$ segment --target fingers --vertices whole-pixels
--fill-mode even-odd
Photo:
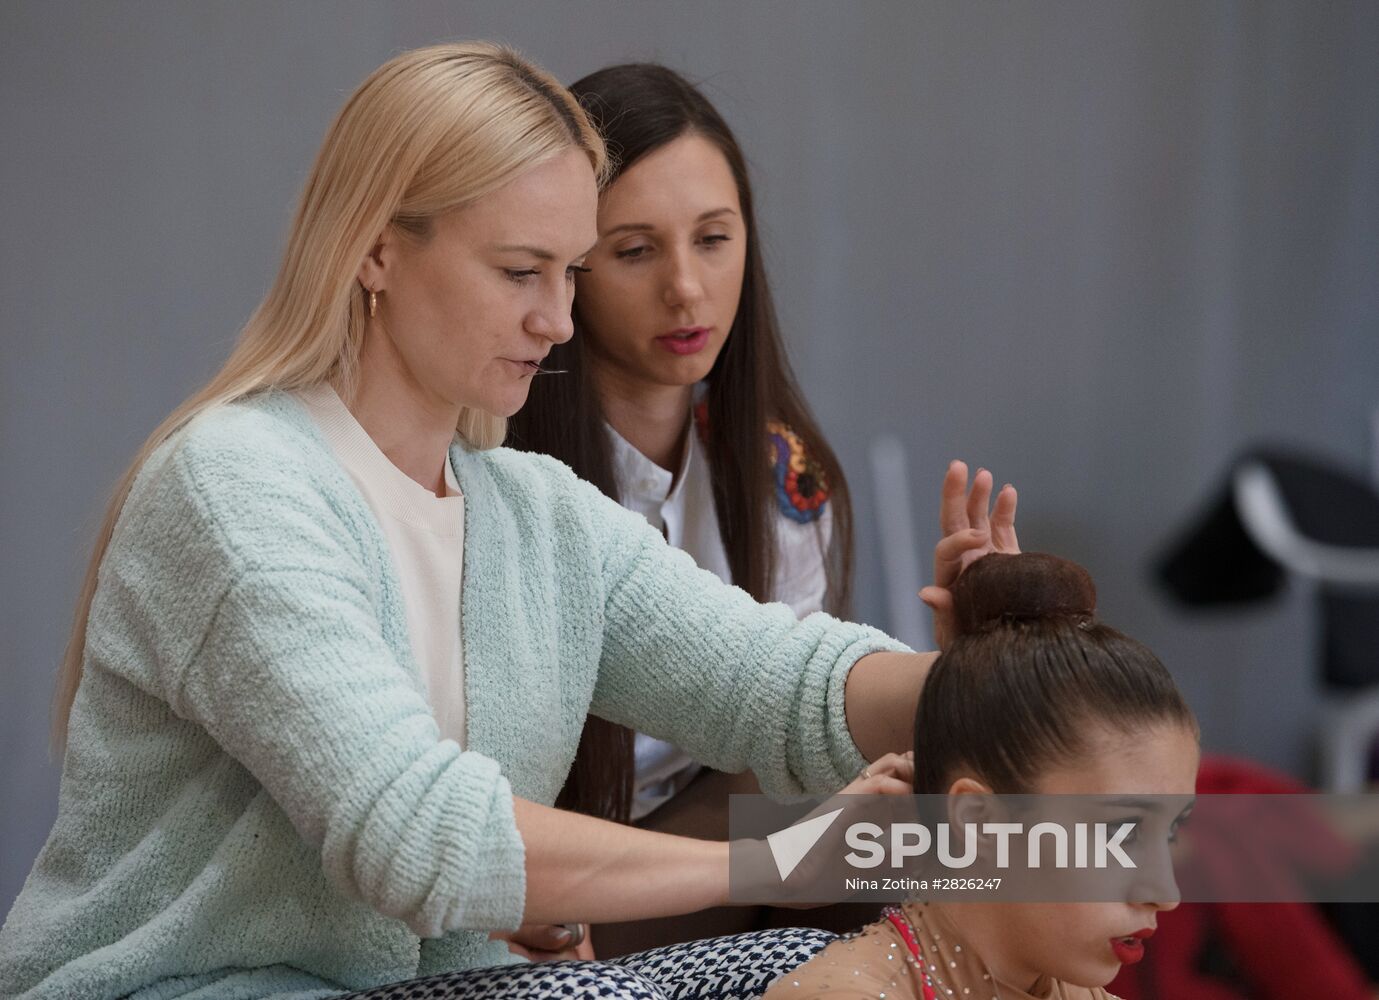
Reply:
[[[953,600],[951,591],[947,588],[936,586],[926,586],[919,591],[918,595],[923,602],[934,611],[936,615],[944,615],[951,614],[953,607]]]
[[[584,938],[575,949],[575,957],[581,960],[592,961],[597,960],[592,941],[592,929],[587,923],[584,926],[585,931]]]
[[[569,930],[561,925],[539,924],[526,924],[511,934],[509,940],[531,951],[554,952],[560,951],[571,945],[573,938]]]
[[[865,769],[867,773],[873,776],[893,775],[906,779],[912,780],[914,771],[913,760],[913,751],[903,753],[888,753],[867,765]]]
[[[991,532],[998,551],[1018,551],[1014,533],[1014,522],[1017,497],[1014,487],[1007,483],[996,495],[995,511],[990,509],[994,479],[991,473],[982,467],[972,478],[971,493],[968,492],[968,466],[960,460],[953,460],[945,472],[941,493],[940,526],[942,535],[947,536],[969,529]]]
[[[991,536],[985,531],[974,529],[965,529],[959,532],[944,536],[935,547],[934,586],[940,588],[950,587],[956,580],[965,564],[963,557],[969,552],[981,549],[989,545]]]
[[[993,475],[987,469],[979,469],[974,477],[971,492],[967,499],[966,511],[969,527],[985,533],[989,531],[989,507],[993,482]]]
[[[922,589],[919,593],[919,597],[933,611],[933,636],[940,650],[946,650],[949,637],[955,632],[955,620],[954,603],[951,590],[942,587],[930,586]]]
[[[941,533],[946,536],[964,530],[970,526],[965,505],[967,490],[967,478],[968,470],[966,464],[959,460],[950,462],[943,481],[941,496],[940,523]]]
[[[913,779],[905,780],[891,776],[886,776],[874,779],[860,794],[903,796],[912,795],[914,791],[913,786]]]
[[[892,795],[907,795],[913,792],[914,770],[913,751],[901,754],[893,753],[887,754],[868,764],[860,775],[842,790],[840,794],[867,795],[883,794]]]
[[[992,541],[997,551],[1013,553],[1020,551],[1015,528],[1015,520],[1018,497],[1016,489],[1011,484],[1006,484],[997,495],[995,507],[991,517]]]
[[[946,536],[939,541],[935,548],[935,563],[958,563],[962,556],[971,550],[980,548],[990,541],[989,532],[977,529],[965,529],[959,532]]]

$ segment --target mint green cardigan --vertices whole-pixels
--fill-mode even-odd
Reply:
[[[588,712],[669,740],[716,769],[756,771],[765,789],[778,796],[836,790],[864,765],[845,724],[843,688],[848,668],[866,652],[905,648],[877,631],[817,614],[798,622],[785,605],[761,605],[699,568],[645,523],[548,458],[506,450],[450,452],[466,503],[462,620],[469,747],[440,739],[409,644],[400,592],[381,530],[301,405],[288,394],[270,392],[205,413],[153,454],[135,482],[102,565],[88,626],[84,673],[72,713],[56,823],[0,933],[0,995],[28,998],[318,998],[422,975],[514,961],[486,930],[516,927],[525,907],[524,847],[514,823],[513,795],[551,804],[563,784]]]

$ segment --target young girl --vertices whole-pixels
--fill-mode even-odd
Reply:
[[[1032,554],[987,556],[975,562],[957,582],[953,594],[959,633],[925,682],[915,721],[915,790],[917,794],[1193,795],[1199,757],[1197,724],[1168,672],[1147,648],[1094,619],[1095,590],[1084,569],[1054,556]],[[894,1000],[1050,998],[1100,1000],[1122,965],[1140,960],[1160,912],[1177,906],[1173,885],[1133,882],[1124,902],[1033,903],[995,902],[905,904],[850,938],[840,939],[773,985],[765,1000],[884,997]],[[1171,839],[1182,816],[1145,823],[1146,835]]]

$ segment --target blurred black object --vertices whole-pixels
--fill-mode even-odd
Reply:
[[[1316,580],[1319,605],[1322,677],[1329,687],[1351,689],[1379,684],[1379,494],[1364,478],[1320,457],[1260,448],[1241,456],[1232,465],[1224,483],[1206,509],[1165,553],[1156,566],[1156,575],[1174,597],[1188,605],[1206,607],[1242,605],[1263,600],[1279,592],[1290,574]]]
[[[1211,502],[1157,562],[1155,575],[1171,594],[1186,605],[1207,608],[1239,607],[1263,601],[1279,593],[1291,574],[1314,581],[1317,596],[1320,671],[1330,696],[1319,721],[1322,787],[1334,792],[1360,792],[1375,773],[1375,735],[1379,730],[1379,493],[1363,478],[1321,457],[1261,448],[1238,457]],[[1323,912],[1372,980],[1379,980],[1379,904],[1324,905]]]

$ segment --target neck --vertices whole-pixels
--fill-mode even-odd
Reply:
[[[444,470],[459,418],[459,407],[440,399],[420,385],[403,366],[385,336],[366,336],[354,385],[348,395],[339,383],[334,386],[348,409],[387,458],[407,476],[440,498],[447,492]]]
[[[957,939],[966,943],[981,960],[995,980],[1018,987],[1033,996],[1044,976],[1037,970],[1027,968],[1025,963],[1012,955],[1006,937],[1002,932],[1001,904],[953,904],[931,903],[928,907],[929,913]]]
[[[693,392],[693,386],[665,386],[629,379],[602,365],[594,367],[593,372],[605,419],[625,440],[655,464],[671,472],[678,471],[683,455]]]

